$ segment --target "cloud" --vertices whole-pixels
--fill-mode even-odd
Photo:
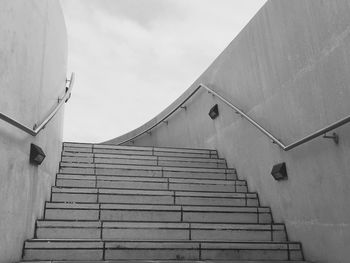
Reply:
[[[76,72],[77,77],[71,100],[66,106],[64,139],[71,141],[101,142],[123,134],[141,125],[156,115],[173,101],[190,86],[193,81],[199,76],[229,43],[263,4],[264,0],[244,1],[230,0],[61,0],[67,24],[69,45],[69,69]]]
[[[184,10],[179,6],[177,1],[165,0],[160,1],[158,0],[111,0],[98,1],[92,0],[83,1],[87,4],[94,8],[98,8],[103,12],[108,14],[114,17],[118,17],[129,20],[133,21],[144,27],[149,27],[153,25],[158,21],[163,21],[168,19],[181,17],[184,13]]]

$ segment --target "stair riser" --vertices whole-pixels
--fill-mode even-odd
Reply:
[[[242,230],[191,230],[191,236],[192,240],[221,240],[245,242],[248,241],[286,241],[285,231],[258,231],[250,230],[252,231]]]
[[[53,220],[99,220],[99,210],[72,210],[52,209],[46,209],[45,211],[45,215],[44,219]]]
[[[98,201],[98,195],[96,194],[74,194],[56,193],[52,193],[51,197],[51,201],[56,202],[69,202],[88,203],[97,203]]]
[[[82,144],[78,145],[70,143],[64,143],[63,146],[64,149],[86,149],[96,151],[103,149],[104,150],[115,150],[136,151],[152,152],[159,151],[164,152],[195,153],[217,153],[217,150],[205,149],[181,148],[166,147],[162,147],[134,146],[122,146],[118,145],[96,144]]]
[[[70,152],[62,155],[62,161],[67,162],[74,162],[91,163],[95,160],[100,159],[102,163],[112,162],[116,159],[139,160],[156,160],[160,161],[179,162],[188,162],[205,163],[226,164],[225,159],[217,158],[218,159],[212,158],[200,158],[178,157],[165,156],[135,155],[127,155],[107,154],[85,153],[74,153]]]
[[[111,181],[101,180],[94,181],[90,180],[91,181],[84,182],[84,180],[66,180],[58,179],[56,185],[60,187],[76,187],[80,188],[84,187],[93,188],[98,187],[96,188],[123,189],[138,189],[161,190],[184,191],[197,191],[220,192],[240,192],[242,193],[247,192],[247,186],[243,185],[224,185],[192,184],[166,183],[144,182]]]
[[[113,169],[95,168],[97,169],[91,168],[82,168],[66,167],[60,169],[60,173],[66,174],[70,174],[101,175],[128,176],[144,176],[157,177],[178,178],[207,179],[226,180],[224,179],[233,180],[237,180],[236,174],[232,173],[221,173],[199,172],[166,171],[156,170],[147,170],[131,169],[133,168],[127,169]]]
[[[141,189],[164,190],[169,190],[168,187],[168,183],[162,183],[142,182],[138,182],[116,181],[107,181],[103,180],[91,181],[81,183],[81,181],[86,181],[84,180],[64,180],[58,179],[56,185],[60,187],[74,187],[81,188],[86,187],[93,188],[97,188],[120,189]]]
[[[134,211],[116,210],[104,210],[66,209],[46,209],[45,219],[58,220],[92,220],[115,221],[123,222],[128,221],[136,221],[143,222],[141,221],[158,222],[202,222],[225,223],[272,223],[271,216],[269,213],[249,213],[241,212],[233,213],[225,212],[227,213],[219,212],[198,212],[164,211],[146,211],[138,210]]]
[[[82,167],[87,167],[83,165],[89,165],[93,163],[96,164],[113,164],[136,165],[141,165],[158,166],[181,167],[189,167],[212,168],[226,168],[226,164],[224,163],[207,162],[185,161],[173,161],[151,160],[125,159],[118,159],[96,158],[83,158],[79,157],[75,158],[69,157],[62,157],[62,161],[61,165],[70,165],[75,166],[79,164]]]
[[[151,229],[129,228],[124,229],[118,228],[67,228],[56,227],[54,228],[38,228],[36,233],[38,238],[45,239],[94,239],[98,239],[102,237],[103,240],[153,240],[192,240],[196,241],[205,240],[211,241],[216,240],[221,241],[225,240],[230,241],[237,241],[241,242],[246,241],[286,241],[284,231],[267,231],[245,230],[210,230],[204,229],[200,230],[196,229],[159,229],[155,228]]]
[[[183,215],[183,221],[186,222],[207,222],[230,223],[272,223],[271,216],[270,214],[262,214],[240,213],[226,213],[216,212],[212,213],[204,212],[199,213],[197,212],[184,212]]]
[[[174,197],[172,196],[132,196],[118,195],[120,196],[114,195],[100,195],[99,198],[99,202],[121,204],[119,203],[132,204],[157,204],[170,205],[174,204]]]
[[[96,250],[87,249],[25,249],[24,259],[27,260],[148,260],[228,260],[289,260],[302,260],[301,251],[289,252],[286,250],[281,250],[237,249],[200,249],[196,248],[190,249],[178,249],[174,248],[170,249],[141,249],[143,248],[135,249],[120,248],[118,249],[106,249],[104,254],[102,249],[94,249]]]
[[[195,205],[218,206],[258,206],[259,204],[258,199],[254,198],[214,198],[206,197],[202,198],[198,197],[183,197],[163,196],[151,196],[143,195],[145,196],[119,195],[115,195],[99,194],[97,197],[97,194],[82,194],[60,193],[52,193],[52,202],[70,202],[93,203],[97,203],[97,201],[101,203],[120,203],[133,204],[131,203],[140,204],[166,204],[173,205],[171,204],[182,205]]]
[[[103,249],[94,249],[88,248],[86,249],[25,249],[23,260],[43,260],[45,261],[50,260],[80,260],[78,261],[85,260],[103,260]]]
[[[56,182],[56,186],[61,187],[72,187],[89,188],[95,188],[97,184],[95,179],[91,180],[85,180],[63,179],[57,179]]]
[[[194,184],[171,184],[170,182],[169,186],[169,190],[180,191],[195,191],[222,192],[238,192],[242,193],[247,192],[247,187],[243,185],[235,185],[237,186],[231,185],[208,185],[202,184],[204,185]]]
[[[208,163],[200,162],[191,162],[169,161],[165,161],[159,160],[158,163],[159,166],[168,166],[191,167],[200,167],[205,168],[203,167],[212,168],[227,168],[226,163],[214,163],[206,162]]]
[[[77,153],[86,153],[84,154],[91,153],[97,154],[120,155],[129,155],[138,156],[136,155],[145,156],[150,156],[177,157],[186,158],[184,157],[191,158],[212,158],[217,159],[218,157],[219,156],[215,153],[209,154],[211,153],[196,153],[178,152],[174,152],[154,151],[152,154],[152,151],[143,151],[131,150],[133,151],[123,150],[101,149],[94,149],[92,152],[91,149],[75,148],[70,148],[72,149],[65,148],[62,154],[65,156],[70,155],[77,155]]]
[[[246,185],[246,181],[238,180],[226,180],[204,179],[177,178],[153,177],[128,176],[124,176],[102,175],[95,175],[73,174],[57,174],[57,179],[62,180],[87,180],[94,181],[99,180],[112,181],[147,182],[163,182],[190,184],[198,184],[231,185]]]
[[[70,168],[82,168],[83,170],[87,168],[94,169],[128,169],[156,171],[167,171],[182,172],[213,173],[218,173],[220,174],[228,172],[233,169],[215,168],[192,167],[183,167],[179,166],[169,167],[162,167],[155,165],[149,165],[117,164],[111,164],[89,163],[60,163],[60,167],[63,169]]]
[[[163,260],[258,260],[288,260],[288,250],[227,250],[213,249],[209,250],[205,249],[197,250],[181,250],[165,249],[161,250],[137,249],[118,249],[112,250],[106,250],[105,258],[106,260],[120,259],[131,260],[129,259],[140,260],[145,259],[154,260],[158,259]],[[296,255],[294,260],[299,260],[302,258]]]
[[[105,258],[109,260],[118,259],[146,259],[153,260],[151,259],[166,260],[198,260],[200,254],[198,249],[187,249],[189,250],[181,249],[164,249],[160,250],[140,249],[135,250],[133,249],[116,249],[114,250],[107,250],[106,253]]]
[[[163,177],[174,178],[202,179],[207,179],[226,180],[237,180],[237,178],[236,174],[232,173],[228,173],[224,174],[218,173],[200,172],[196,173],[180,172],[170,171],[163,171]]]
[[[259,205],[259,203],[258,199],[254,198],[250,198],[246,199],[242,198],[211,198],[189,197],[176,197],[176,204],[181,205],[191,205],[222,206],[250,206],[254,207]]]
[[[104,221],[137,221],[141,222],[145,221],[152,222],[182,222],[181,217],[181,212],[174,211],[128,211],[108,210],[103,210],[105,211],[101,211],[100,219]]]
[[[103,175],[124,176],[136,176],[157,177],[163,177],[162,171],[160,170],[150,170],[128,169],[105,169],[97,168],[99,169],[89,168],[79,168],[69,167],[71,168],[65,167],[67,168],[62,168],[60,169],[60,173],[65,174],[71,174],[92,175]]]
[[[60,227],[50,228],[42,228],[38,227],[36,230],[36,238],[43,239],[97,239],[101,238],[101,229],[99,228],[83,228],[85,227],[77,228],[66,227],[64,228]]]
[[[230,259],[241,260],[257,260],[255,259],[264,260],[288,260],[288,250],[230,250],[216,249],[206,250],[205,248],[202,252],[202,260],[226,260]]]
[[[121,189],[135,189],[154,190],[169,190],[169,185],[166,183],[161,183],[141,182],[132,182],[112,181],[99,181],[101,180],[97,181],[97,186],[98,188]]]

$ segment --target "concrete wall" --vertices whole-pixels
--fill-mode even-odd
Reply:
[[[145,127],[149,127],[168,112],[201,83],[208,85],[243,110],[287,144],[350,114],[350,2],[346,0],[277,0],[268,2],[244,29],[214,62],[181,97],[160,114],[142,127],[108,142],[117,143],[135,134]],[[232,110],[206,92],[201,92],[187,103],[187,110],[181,110],[169,119],[169,125],[162,124],[149,135],[145,135],[135,140],[135,145],[148,145],[182,147],[201,147],[217,149],[222,157],[226,158],[231,167],[236,167],[241,178],[247,179],[251,191],[258,191],[263,205],[271,206],[276,222],[286,222],[290,240],[302,241],[306,258],[315,262],[342,263],[348,262],[350,257],[350,175],[350,123],[336,130],[340,137],[340,145],[335,145],[332,140],[320,138],[285,153],[245,120],[234,114]],[[270,172],[273,164],[286,161],[289,179],[278,183],[272,179]],[[215,103],[219,103],[220,117],[213,121],[207,115],[209,110]]]
[[[57,103],[57,98],[64,94],[66,73],[67,43],[66,29],[59,3],[54,0],[0,0],[0,9],[0,112],[6,114],[31,127],[36,123],[43,121]],[[37,137],[33,137],[10,125],[0,120],[0,248],[0,262],[15,262],[20,259],[22,251],[23,241],[33,235],[35,219],[42,216],[44,201],[49,198],[50,187],[54,182],[61,150],[63,112],[63,108]],[[31,141],[42,147],[47,156],[42,165],[38,167],[29,164],[29,154]]]

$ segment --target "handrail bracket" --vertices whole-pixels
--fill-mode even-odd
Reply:
[[[333,132],[332,135],[327,135],[326,132],[323,136],[323,138],[330,139],[332,139],[337,146],[339,143],[339,135],[337,133]]]

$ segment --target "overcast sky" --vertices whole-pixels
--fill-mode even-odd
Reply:
[[[158,114],[186,90],[235,37],[266,1],[264,0],[98,0],[60,0],[62,5],[68,31],[69,53],[69,71],[76,72],[76,80],[71,98],[65,109],[64,141],[101,142],[114,138],[138,127]]]

